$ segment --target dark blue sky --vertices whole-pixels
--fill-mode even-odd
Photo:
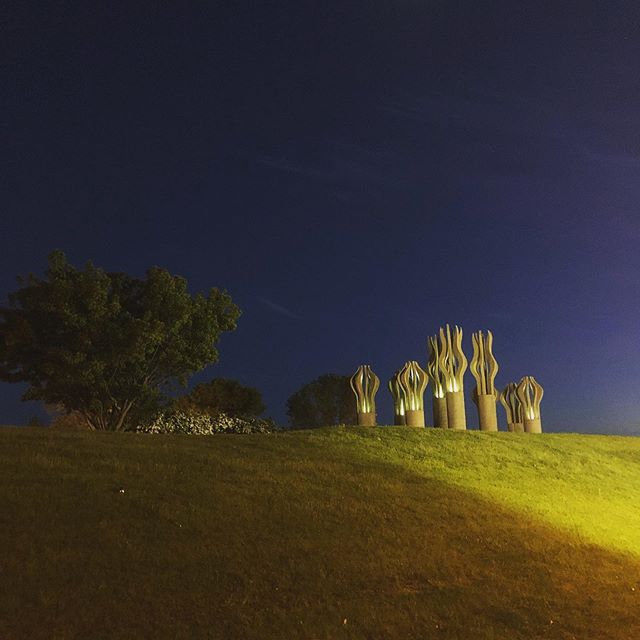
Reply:
[[[640,9],[636,2],[459,2],[429,1],[297,2],[274,3],[104,3],[59,3],[41,11],[19,2],[2,23],[0,295],[16,289],[15,275],[44,269],[48,252],[60,247],[77,266],[90,259],[106,269],[141,274],[154,263],[186,277],[193,291],[225,287],[244,312],[236,332],[221,339],[219,363],[193,381],[219,376],[233,377],[262,390],[271,414],[283,420],[286,398],[304,383],[325,372],[348,373],[368,362],[384,381],[407,359],[426,360],[426,338],[446,322],[463,325],[468,356],[474,329],[494,330],[499,386],[531,373],[544,385],[543,424],[547,430],[624,431],[640,426]],[[1,422],[20,422],[38,412],[36,404],[20,403],[18,386],[0,385]],[[391,418],[390,396],[381,388],[377,401],[382,418]],[[468,401],[470,423],[476,412]]]

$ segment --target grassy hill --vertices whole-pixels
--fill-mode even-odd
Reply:
[[[136,434],[90,434],[0,428],[0,638],[176,638],[273,639],[396,638],[524,639],[541,638],[605,640],[640,638],[640,439],[602,436],[457,433],[403,428],[333,429],[250,436],[179,437]]]

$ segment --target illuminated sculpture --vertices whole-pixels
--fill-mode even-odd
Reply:
[[[425,427],[423,398],[424,392],[428,383],[428,378],[426,373],[415,360],[407,363],[400,371],[398,375],[398,382],[403,395],[405,411],[406,425],[412,427]]]
[[[466,430],[466,421],[463,386],[463,377],[467,367],[467,360],[462,350],[462,329],[455,326],[452,335],[449,325],[446,325],[446,332],[441,327],[439,332],[441,349],[439,356],[440,368],[444,374],[446,393],[447,416],[449,429]]]
[[[357,405],[357,422],[358,426],[376,426],[375,395],[379,387],[380,381],[369,365],[361,365],[350,379],[350,385],[356,397]]]
[[[397,370],[387,384],[392,396],[394,405],[394,425],[398,426],[406,424],[405,409],[404,396],[399,381],[400,370]]]
[[[494,381],[499,368],[496,360],[492,352],[493,335],[489,330],[484,337],[482,330],[472,334],[473,354],[469,367],[476,381],[476,387],[473,394],[473,399],[478,408],[480,431],[498,431],[496,404],[496,393]]]
[[[448,428],[446,393],[444,373],[440,366],[439,355],[438,336],[428,337],[429,353],[429,359],[427,365],[427,371],[432,384],[433,421],[436,428]]]
[[[543,389],[537,382],[533,376],[524,376],[517,386],[516,393],[522,405],[523,413],[524,430],[528,433],[542,433],[540,413],[540,403],[543,396]]]
[[[522,404],[517,395],[517,383],[509,383],[504,389],[500,395],[500,401],[505,410],[507,419],[507,427],[509,432],[524,432],[523,413],[523,409]]]

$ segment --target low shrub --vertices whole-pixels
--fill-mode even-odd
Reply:
[[[137,426],[136,432],[167,434],[172,433],[179,433],[193,435],[212,435],[218,433],[236,433],[240,434],[253,433],[269,433],[274,431],[278,428],[273,421],[269,419],[232,417],[222,413],[214,416],[198,413],[178,411],[161,413],[150,423]]]
[[[52,429],[66,431],[89,431],[90,429],[84,417],[78,412],[70,412],[66,413],[60,412],[62,413],[55,413],[52,418],[50,426]]]

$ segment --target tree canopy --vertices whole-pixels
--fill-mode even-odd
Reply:
[[[176,400],[175,404],[176,408],[197,410],[202,413],[213,415],[224,413],[230,416],[241,417],[257,417],[265,411],[265,407],[263,403],[261,394],[257,389],[245,386],[235,380],[220,378],[216,378],[207,383],[203,383],[195,386],[191,393]]]
[[[134,412],[157,401],[163,389],[173,383],[186,384],[189,375],[218,360],[216,344],[223,332],[234,330],[240,311],[226,292],[213,288],[206,294],[189,295],[186,280],[158,267],[149,268],[144,279],[138,279],[123,273],[108,273],[90,263],[80,270],[71,266],[62,252],[56,251],[49,256],[48,268],[43,279],[30,275],[20,280],[21,288],[9,295],[9,306],[0,308],[0,379],[11,382],[26,382],[30,385],[22,398],[26,400],[40,400],[50,405],[60,405],[68,411],[81,412],[91,429],[124,430]]]
[[[293,427],[317,427],[338,424],[356,424],[357,420],[356,411],[356,402],[349,384],[349,375],[324,374],[304,386],[292,395],[287,402],[287,414]]]

